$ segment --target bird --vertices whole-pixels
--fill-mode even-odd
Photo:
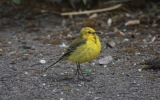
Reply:
[[[82,78],[83,76],[83,79],[86,79],[83,74],[81,69],[80,64],[87,62],[90,62],[96,58],[99,54],[101,50],[101,43],[99,38],[97,34],[101,34],[101,32],[95,31],[93,28],[89,27],[85,27],[80,30],[80,34],[78,38],[72,41],[68,48],[67,48],[65,53],[55,62],[50,65],[50,66],[45,69],[46,70],[48,69],[60,61],[64,60],[68,60],[72,62],[72,63],[76,63],[77,68],[76,73],[77,76],[78,74],[78,79],[80,79],[80,74]]]

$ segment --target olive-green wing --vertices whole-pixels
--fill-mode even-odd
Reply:
[[[85,44],[87,40],[86,39],[78,38],[72,42],[68,48],[65,54],[64,54],[55,62],[49,66],[44,69],[47,70],[48,69],[58,62],[62,60],[67,58],[70,54],[76,50],[76,48],[80,46],[81,45]]]
[[[87,40],[86,39],[78,38],[74,40],[73,41],[68,48],[65,54],[62,55],[62,58],[61,56],[59,60],[65,59],[67,57],[73,52],[77,49],[76,48],[80,46],[81,45],[85,44]]]

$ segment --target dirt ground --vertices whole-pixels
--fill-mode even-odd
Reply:
[[[91,15],[84,15],[74,16],[71,18],[49,13],[38,13],[26,8],[20,11],[16,8],[7,4],[1,5],[0,14],[0,100],[160,100],[160,76],[159,69],[143,69],[144,66],[140,63],[144,60],[149,60],[151,67],[160,67],[160,17],[159,12],[154,11],[154,9],[146,10],[138,10],[132,13],[126,12],[117,12],[116,10],[108,12],[99,13],[95,18],[89,19]],[[99,36],[102,43],[102,49],[100,54],[92,63],[85,63],[81,65],[85,76],[92,81],[89,82],[75,79],[71,80],[70,78],[74,76],[76,69],[76,65],[68,61],[63,61],[50,68],[47,72],[43,72],[42,69],[50,65],[60,57],[64,52],[66,48],[71,42],[74,39],[78,36],[81,28],[88,26],[103,33]],[[99,64],[99,60],[106,56],[110,56],[114,59],[108,64]],[[134,25],[125,25],[126,22],[133,20],[140,20],[140,23],[134,23]],[[110,47],[109,43],[115,43],[115,46]],[[38,62],[42,60],[46,60],[44,64]]]

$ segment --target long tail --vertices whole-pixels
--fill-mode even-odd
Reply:
[[[60,59],[58,60],[49,66],[45,68],[45,71],[51,67],[55,64],[62,60],[63,59]]]
[[[45,71],[51,67],[55,64],[64,59],[68,56],[70,55],[70,51],[67,52],[61,56],[58,60],[49,66],[45,68]]]

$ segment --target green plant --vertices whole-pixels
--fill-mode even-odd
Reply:
[[[87,1],[88,0],[82,0],[85,5],[86,5]]]
[[[19,0],[13,0],[11,1],[17,4],[20,4],[22,2]]]

